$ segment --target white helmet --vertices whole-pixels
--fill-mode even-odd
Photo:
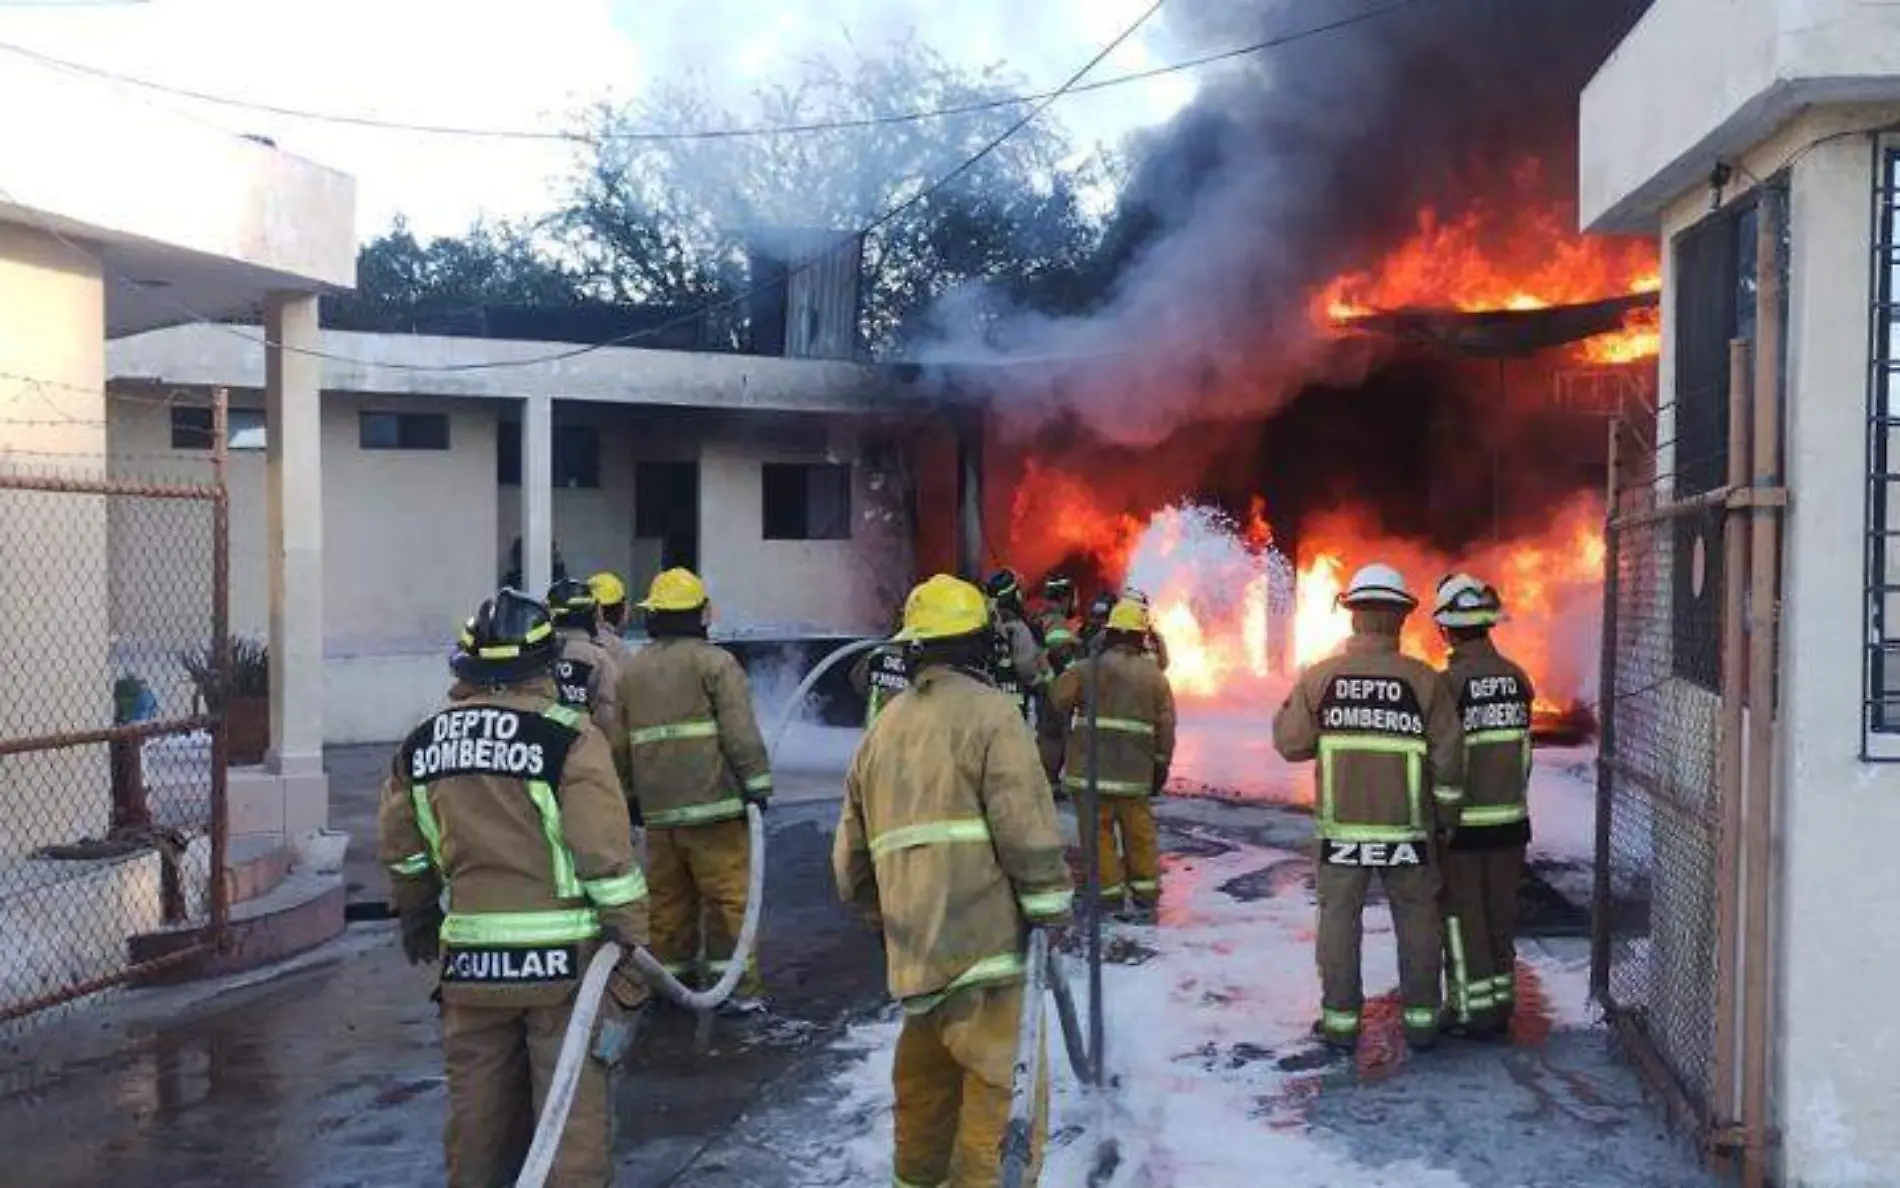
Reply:
[[[1372,563],[1361,568],[1352,577],[1347,587],[1338,599],[1339,605],[1349,608],[1379,609],[1383,608],[1409,611],[1418,605],[1418,600],[1406,587],[1403,577],[1395,567],[1381,563]]]
[[[1503,619],[1501,599],[1496,590],[1467,573],[1454,573],[1440,580],[1435,592],[1434,620],[1443,627],[1492,627]]]

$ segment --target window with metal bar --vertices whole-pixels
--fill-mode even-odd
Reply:
[[[1877,149],[1874,215],[1870,380],[1868,403],[1866,514],[1864,726],[1869,734],[1900,734],[1900,548],[1895,547],[1900,534],[1900,396],[1900,246],[1900,148],[1890,144]]]

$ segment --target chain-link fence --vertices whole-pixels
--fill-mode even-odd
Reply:
[[[1654,504],[1648,485],[1622,493],[1609,538],[1612,605],[1606,619],[1606,705],[1601,755],[1607,845],[1599,852],[1600,925],[1599,994],[1663,1067],[1698,1113],[1706,1109],[1714,1079],[1720,768],[1723,716],[1720,703],[1723,509],[1696,498]]]
[[[227,538],[221,450],[199,467],[201,476],[157,482],[131,479],[103,453],[88,461],[47,462],[51,455],[0,449],[0,651],[12,676],[0,688],[0,984],[0,1021],[13,1019],[203,953],[219,939],[225,917],[224,858],[224,713],[263,679],[260,655],[253,672],[233,657],[226,634]],[[60,432],[86,436],[87,423],[68,417]]]

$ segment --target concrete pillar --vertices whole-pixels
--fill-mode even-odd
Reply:
[[[521,495],[522,574],[527,593],[536,598],[544,597],[552,579],[552,397],[530,396],[523,399]]]
[[[316,295],[274,293],[265,304],[266,368],[268,563],[272,743],[266,766],[283,794],[284,834],[291,839],[328,824],[327,784],[323,772],[323,558],[320,387],[321,360],[311,354],[321,346]]]

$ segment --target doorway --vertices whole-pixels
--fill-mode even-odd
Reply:
[[[640,589],[658,571],[678,567],[699,570],[699,468],[697,462],[641,462],[635,464],[635,508],[634,573],[630,576]]]

